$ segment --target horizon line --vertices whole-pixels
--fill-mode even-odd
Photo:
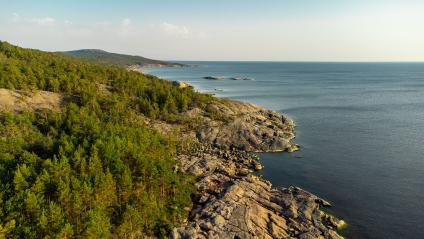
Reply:
[[[398,60],[400,61],[391,60],[383,61],[385,60],[380,61],[376,61],[356,60],[348,61],[328,60],[330,61],[324,60],[271,60],[163,60],[161,61],[176,62],[174,63],[183,62],[230,62],[263,63],[424,63],[424,60]],[[152,58],[155,59],[157,58]]]

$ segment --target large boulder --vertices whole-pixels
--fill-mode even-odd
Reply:
[[[182,81],[173,81],[172,84],[177,87],[180,88],[192,88],[192,86],[186,82]]]

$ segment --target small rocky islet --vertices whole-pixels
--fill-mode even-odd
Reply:
[[[250,81],[255,80],[254,78],[250,77],[234,77],[218,76],[207,76],[203,77],[203,79],[212,80],[233,80],[246,81]]]

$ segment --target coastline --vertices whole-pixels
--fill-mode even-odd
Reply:
[[[180,163],[174,170],[193,175],[198,179],[195,185],[197,190],[192,199],[193,207],[185,209],[190,213],[188,220],[181,226],[173,229],[169,236],[171,238],[323,238],[338,239],[342,238],[336,231],[346,225],[344,221],[326,213],[321,208],[331,206],[327,201],[297,187],[281,188],[272,187],[272,183],[252,174],[262,169],[258,156],[252,152],[287,151],[298,148],[291,142],[294,137],[295,124],[292,120],[280,114],[255,105],[238,101],[215,98],[211,106],[214,112],[221,117],[217,119],[212,117],[209,113],[196,108],[182,114],[190,122],[198,122],[189,128],[184,124],[172,124],[146,119],[147,124],[165,134],[170,131],[178,134],[194,143],[190,148],[177,150],[176,158]],[[16,104],[21,97],[18,92],[2,89],[2,95],[11,101],[1,107],[11,110],[18,110],[28,108],[34,110],[47,108],[59,110],[64,101],[59,94],[50,92],[37,92],[27,96],[21,106]],[[41,95],[55,96],[56,102],[46,101]],[[39,102],[30,105],[24,102]]]
[[[326,238],[337,239],[344,238],[336,232],[346,226],[346,222],[324,212],[322,208],[331,206],[330,203],[300,188],[293,186],[286,188],[276,188],[268,181],[253,175],[253,172],[263,169],[259,157],[251,152],[262,152],[291,151],[299,148],[291,142],[294,137],[295,124],[292,120],[280,114],[252,104],[231,100],[225,100],[223,104],[218,102],[216,108],[227,114],[234,114],[238,116],[231,121],[222,124],[210,119],[204,119],[203,126],[190,133],[200,144],[188,152],[179,152],[177,158],[181,165],[179,170],[195,176],[199,179],[196,184],[197,191],[193,198],[193,206],[190,210],[190,217],[182,226],[174,229],[169,238]],[[189,118],[208,118],[200,112],[193,110],[187,113]],[[257,136],[263,136],[260,141]]]
[[[299,150],[299,146],[291,141],[295,138],[295,125],[294,121],[282,114],[249,103],[226,99],[215,98],[219,100],[212,106],[226,119],[222,122],[209,118],[207,112],[202,112],[198,109],[193,109],[183,114],[190,120],[199,120],[201,125],[188,130],[184,128],[182,137],[188,137],[199,143],[189,151],[179,151],[176,157],[180,164],[177,170],[196,176],[198,179],[196,184],[197,192],[192,196],[193,207],[187,210],[190,214],[189,218],[179,227],[173,229],[169,236],[174,239],[183,238],[318,238],[340,239],[344,238],[337,232],[347,226],[346,222],[326,213],[323,208],[332,206],[329,202],[296,186],[291,186],[287,188],[273,188],[272,183],[253,174],[263,168],[258,157],[254,152],[293,152]],[[163,122],[155,126],[156,122],[150,122],[157,130],[170,129],[181,132],[181,125],[169,125],[165,127]],[[179,82],[175,86],[194,87],[185,82]]]
[[[188,67],[192,67],[194,66],[184,64],[176,63],[165,63],[167,64],[161,63],[159,63],[155,64],[152,63],[148,64],[142,64],[144,65],[137,64],[125,66],[128,71],[133,71],[138,72],[143,74],[147,74],[146,73],[144,70],[144,69],[149,68],[164,68],[168,67],[175,68]]]

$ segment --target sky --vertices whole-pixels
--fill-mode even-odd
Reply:
[[[101,49],[114,52],[167,60],[283,61],[424,61],[424,0],[183,0],[121,0],[117,1],[101,0],[0,0],[0,40],[24,47],[52,51],[58,51],[80,49]]]

